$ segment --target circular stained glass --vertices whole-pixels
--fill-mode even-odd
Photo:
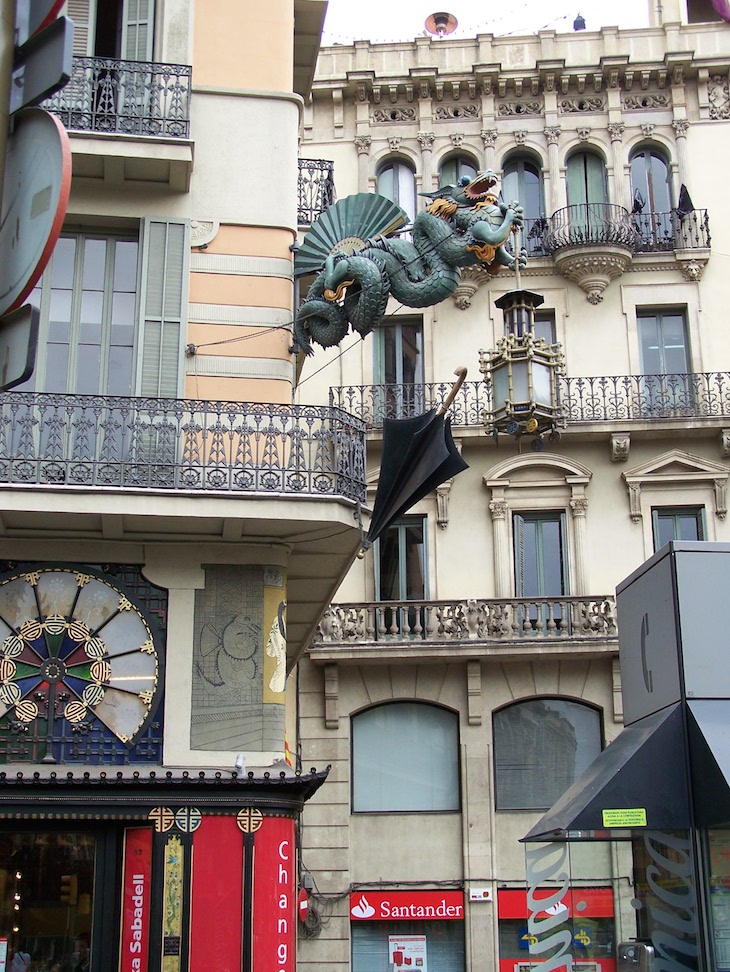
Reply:
[[[146,725],[157,704],[160,686],[158,650],[152,631],[134,597],[111,578],[82,567],[46,566],[19,571],[0,580],[0,719],[5,715],[25,724],[38,720],[63,718],[74,727],[82,727],[99,721],[123,743],[131,745]]]

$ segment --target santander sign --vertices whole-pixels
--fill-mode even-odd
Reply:
[[[367,891],[352,892],[350,896],[350,915],[352,920],[405,920],[409,919],[450,920],[462,920],[464,916],[464,896],[462,891],[444,891],[440,890],[418,891]]]

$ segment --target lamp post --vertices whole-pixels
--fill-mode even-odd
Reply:
[[[544,448],[546,438],[554,444],[560,440],[559,426],[564,424],[559,402],[557,378],[563,372],[563,359],[560,343],[548,344],[542,337],[536,338],[534,330],[535,309],[545,301],[542,295],[526,290],[519,289],[506,294],[494,303],[503,311],[506,335],[498,340],[496,350],[480,351],[480,369],[486,382],[491,388],[491,410],[484,410],[484,425],[497,439],[500,433],[512,435],[519,441],[524,434],[533,435],[531,446],[537,452]]]

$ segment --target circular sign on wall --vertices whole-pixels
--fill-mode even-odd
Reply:
[[[63,125],[49,112],[36,108],[19,111],[14,117],[14,131],[8,136],[0,225],[0,253],[4,254],[0,267],[0,316],[21,306],[41,275],[50,257],[61,229],[67,208],[71,179],[71,151],[69,137]]]

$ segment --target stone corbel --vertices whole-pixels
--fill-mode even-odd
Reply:
[[[724,520],[727,512],[726,501],[727,478],[716,478],[714,481],[715,511],[719,519]]]
[[[325,727],[328,729],[339,729],[339,680],[338,667],[336,663],[329,663],[324,666],[324,701]]]
[[[611,433],[611,462],[624,462],[628,460],[630,448],[630,433]]]
[[[629,497],[630,517],[633,523],[640,523],[642,519],[641,504],[641,485],[637,482],[627,483]]]
[[[482,283],[488,279],[488,273],[482,267],[477,266],[473,267],[466,267],[461,269],[460,281],[452,295],[456,307],[461,310],[468,309],[471,304],[471,300]]]
[[[437,505],[437,524],[439,528],[444,529],[448,526],[449,518],[449,500],[451,487],[453,482],[453,477],[441,485],[437,487],[436,491]]]
[[[479,661],[472,659],[467,662],[467,695],[468,721],[469,725],[481,726],[482,722],[482,684],[481,665]]]
[[[730,429],[723,429],[721,432],[721,455],[724,457],[730,457]]]
[[[694,252],[690,255],[689,251],[675,251],[675,260],[684,280],[688,282],[696,282],[700,281],[709,258],[709,250],[705,251]]]

